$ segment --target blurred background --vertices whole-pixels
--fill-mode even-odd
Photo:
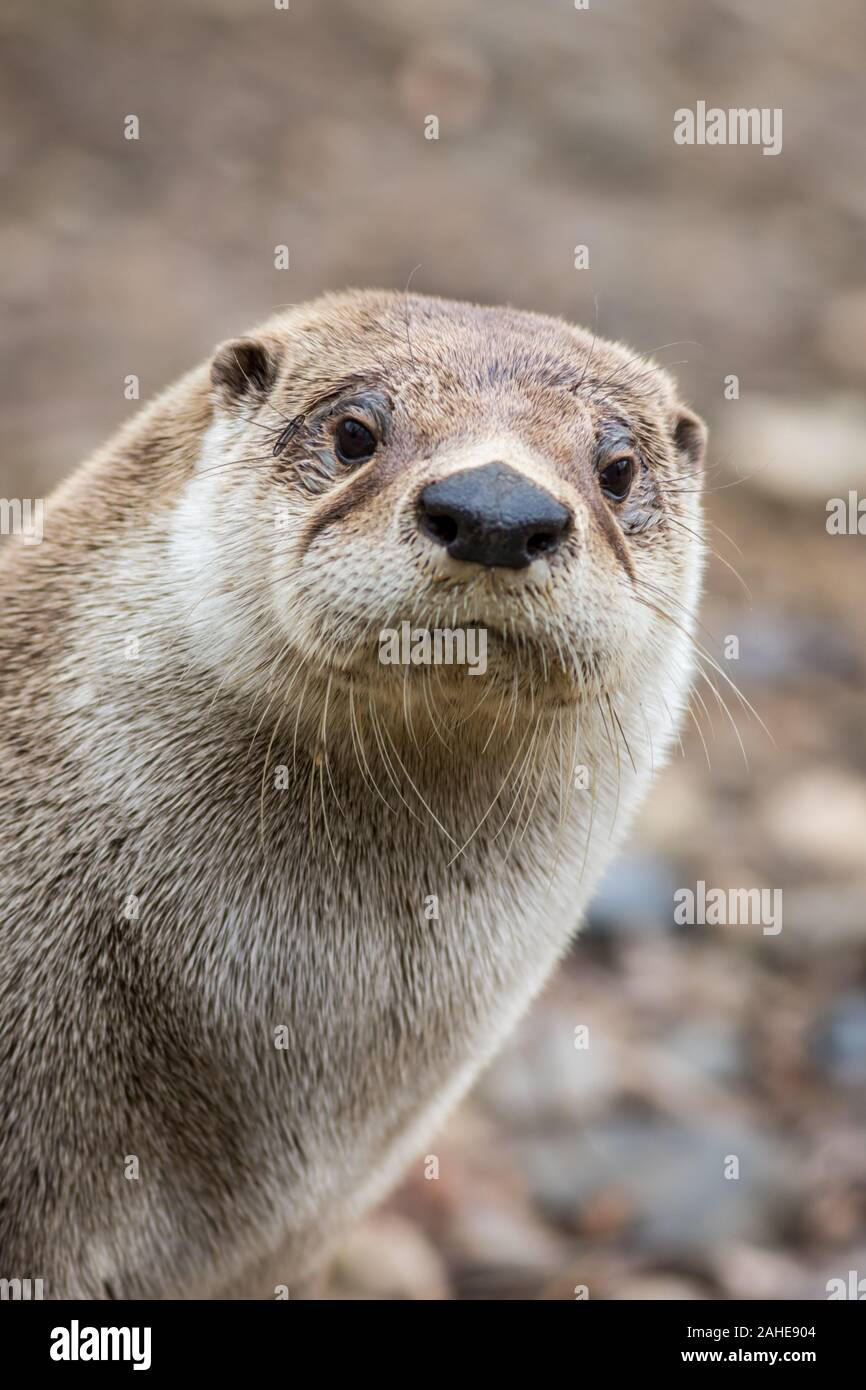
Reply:
[[[866,1274],[866,536],[827,534],[826,501],[866,491],[866,180],[864,174],[866,11],[859,0],[594,1],[582,12],[571,1],[293,0],[284,12],[267,0],[68,0],[50,5],[1,0],[0,237],[5,327],[0,392],[0,496],[41,497],[129,413],[123,378],[138,375],[143,399],[280,305],[353,284],[412,289],[562,314],[668,363],[711,427],[708,504],[712,543],[704,641],[758,712],[773,738],[725,691],[746,752],[710,693],[656,789],[568,959],[498,1060],[430,1147],[440,1176],[419,1162],[402,1188],[345,1245],[329,1291],[334,1298],[570,1298],[584,1284],[592,1298],[826,1298],[826,1280]],[[697,103],[783,108],[783,152],[768,158],[756,147],[677,147],[672,112]],[[673,892],[702,878],[709,886],[782,888],[783,931],[769,937],[754,926],[674,926]],[[127,115],[139,116],[140,140],[123,139]],[[274,269],[274,246],[289,246],[289,269]],[[426,116],[439,117],[439,140],[424,139]],[[573,1030],[587,1025],[591,1046],[576,1051]],[[575,270],[575,245],[588,247],[589,268]],[[739,1158],[739,1178],[723,1176],[728,1155]]]

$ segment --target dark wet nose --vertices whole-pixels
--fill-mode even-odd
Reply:
[[[422,531],[445,548],[453,558],[483,565],[522,569],[537,558],[554,551],[571,527],[572,514],[550,494],[504,463],[493,463],[461,471],[426,487],[419,497],[419,524]]]

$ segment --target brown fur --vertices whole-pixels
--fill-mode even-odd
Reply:
[[[383,292],[351,292],[288,311],[192,372],[135,417],[49,499],[42,545],[10,545],[0,559],[0,751],[0,1277],[45,1278],[50,1296],[188,1297],[298,1289],[320,1272],[340,1233],[396,1179],[544,982],[675,732],[691,675],[690,633],[701,573],[698,479],[704,432],[657,367],[548,317]],[[544,485],[576,515],[564,552],[516,574],[445,561],[414,524],[419,488],[451,471],[500,457]],[[482,621],[490,632],[489,674],[381,666],[377,633],[403,619],[432,627]],[[386,435],[374,458],[353,473],[336,464],[328,434],[341,393],[368,397]],[[634,497],[620,509],[601,496],[597,474],[608,431],[631,437],[643,464]],[[591,768],[591,793],[572,793],[572,766]],[[424,916],[428,895],[439,897],[439,920]],[[304,426],[273,452],[295,415]]]

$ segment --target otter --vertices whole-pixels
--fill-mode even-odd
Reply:
[[[0,749],[0,1275],[43,1280],[48,1297],[129,1299],[303,1296],[315,1289],[342,1234],[396,1182],[538,992],[573,938],[585,905],[675,737],[690,694],[703,555],[700,492],[706,429],[655,363],[554,317],[410,294],[352,290],[289,309],[233,341],[135,415],[48,500],[41,544],[8,544],[0,560]],[[381,633],[419,629],[486,634],[484,673],[453,662],[382,661]]]

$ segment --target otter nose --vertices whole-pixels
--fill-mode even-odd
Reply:
[[[571,527],[572,513],[547,492],[501,461],[485,465],[461,471],[426,487],[419,496],[419,524],[422,531],[445,548],[453,558],[483,565],[522,569],[538,557],[555,550]]]

